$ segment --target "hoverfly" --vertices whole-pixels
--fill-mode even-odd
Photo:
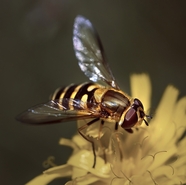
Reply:
[[[80,68],[83,72],[92,82],[84,83],[77,85],[72,85],[62,88],[57,89],[49,102],[32,107],[18,116],[16,119],[24,123],[37,124],[44,124],[62,122],[83,119],[93,119],[89,122],[86,125],[78,129],[79,133],[86,138],[81,132],[81,130],[100,120],[102,125],[106,122],[113,122],[115,125],[115,131],[120,126],[128,132],[133,133],[132,128],[141,125],[143,120],[148,127],[147,121],[143,118],[148,117],[145,113],[143,105],[139,99],[130,97],[119,88],[106,61],[102,44],[98,35],[91,22],[87,19],[81,16],[77,16],[74,23],[73,36],[73,44],[76,57],[78,60]],[[95,167],[96,161],[96,157],[94,149],[94,145],[91,140],[94,154],[94,162],[93,167]]]

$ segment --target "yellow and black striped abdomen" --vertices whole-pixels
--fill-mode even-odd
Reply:
[[[83,102],[88,103],[87,106],[91,105],[91,103],[93,103],[95,99],[94,98],[94,93],[96,89],[100,88],[100,86],[98,84],[92,83],[89,82],[88,84],[87,82],[82,84],[76,85],[72,84],[68,86],[62,88],[58,88],[53,94],[51,98],[53,100],[54,100],[58,99],[61,104],[68,109],[73,109],[73,107],[69,107],[69,105],[67,105],[67,101],[65,100],[70,99],[75,100],[79,100]]]

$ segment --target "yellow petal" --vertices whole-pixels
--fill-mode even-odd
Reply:
[[[93,185],[100,185],[100,183],[96,182],[100,180],[100,177],[98,177],[94,175],[89,173],[90,174],[88,174],[84,176],[82,176],[74,180],[75,183],[73,184],[78,185],[89,185],[93,183],[95,184]],[[103,183],[101,183],[101,185],[106,185]]]
[[[92,151],[82,150],[79,151],[79,152],[74,155],[71,156],[67,163],[68,164],[72,166],[77,167],[81,169],[83,169],[99,177],[108,178],[110,174],[110,165],[109,163],[105,164],[104,160],[101,157],[97,156],[96,157],[96,164],[95,168],[92,168],[93,163],[94,159],[94,157]]]
[[[55,179],[60,177],[60,175],[58,174],[53,174],[49,175],[43,174],[41,175],[40,175],[36,177],[27,183],[25,184],[28,185],[46,185]]]
[[[175,133],[175,126],[174,121],[172,117],[173,113],[174,113],[175,107],[177,100],[178,94],[178,90],[172,86],[168,86],[165,91],[161,100],[159,104],[156,112],[154,117],[153,118],[150,123],[150,130],[153,135],[151,138],[152,144],[153,145],[157,144],[161,149],[161,146],[163,150],[166,150],[165,146],[166,146],[168,142],[172,139]]]
[[[68,182],[64,184],[66,185],[74,185],[74,182],[72,181],[68,181]]]
[[[67,164],[64,165],[56,166],[44,171],[43,173],[47,175],[53,175],[51,174],[58,175],[60,177],[67,177],[72,175],[72,166],[71,166]]]
[[[150,80],[149,75],[143,73],[141,74],[135,74],[131,75],[130,79],[131,89],[131,95],[133,98],[137,98],[143,103],[145,111],[148,115],[149,108],[150,110],[151,94],[151,84]]]
[[[185,127],[186,123],[185,125],[186,117],[186,97],[184,97],[180,99],[177,103],[175,107],[175,110],[173,114],[173,123],[175,124],[176,130],[176,135],[174,136],[175,140],[179,139],[182,134],[184,133],[186,126]]]
[[[77,134],[73,136],[72,140],[80,149],[85,148],[87,149],[88,148],[92,145],[90,145],[90,142],[89,142],[80,135],[78,134]]]

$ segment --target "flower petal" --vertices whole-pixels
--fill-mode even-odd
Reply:
[[[84,139],[79,133],[77,134],[72,137],[72,141],[80,148],[78,149],[90,149],[91,147],[90,141],[89,143],[86,139]]]
[[[54,174],[59,176],[60,177],[68,177],[72,175],[72,166],[71,166],[67,164],[64,165],[56,166],[44,171],[43,173],[47,175],[51,175]]]
[[[66,185],[74,185],[74,182],[72,181],[68,181],[68,182],[64,184]]]
[[[100,182],[101,183],[101,185],[107,185],[109,183],[104,184],[106,183],[102,182],[99,181],[101,181],[100,177],[94,175],[90,173],[88,174],[84,175],[86,176],[81,176],[73,180],[73,183],[76,185],[90,185],[88,184],[95,185],[100,185]]]
[[[144,107],[146,113],[149,113],[151,98],[151,84],[149,76],[147,74],[141,73],[143,74],[133,74],[130,76],[131,90],[131,96],[134,98],[139,98],[142,103],[143,103]]]
[[[158,152],[158,150],[166,150],[166,146],[168,143],[173,137],[175,133],[175,124],[174,124],[172,116],[174,112],[177,99],[178,95],[178,90],[172,86],[168,86],[165,91],[163,96],[160,102],[155,115],[151,121],[150,123],[150,127],[153,127],[149,129],[151,133],[151,139],[150,137],[151,146],[153,146],[157,148],[156,152]]]
[[[185,125],[186,117],[186,97],[184,97],[180,99],[177,103],[175,107],[175,110],[173,116],[173,121],[176,126],[176,135],[174,137],[175,141],[176,139],[177,141],[184,132],[186,128],[186,123]]]
[[[82,150],[79,151],[79,152],[74,155],[71,156],[67,163],[68,164],[75,167],[86,170],[86,171],[99,177],[105,178],[109,178],[110,172],[110,165],[109,163],[105,164],[104,160],[101,157],[97,156],[96,157],[96,164],[95,168],[92,168],[93,163],[94,159],[94,157],[92,151]]]
[[[28,185],[46,185],[55,179],[61,177],[61,175],[57,174],[45,175],[47,174],[43,174],[41,175],[40,175],[36,177],[27,183],[25,184]]]
[[[75,144],[72,140],[64,138],[61,138],[59,142],[60,145],[62,145],[70,147],[75,151],[77,151],[79,149],[77,145],[76,146],[76,142]]]

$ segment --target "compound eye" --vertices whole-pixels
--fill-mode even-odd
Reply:
[[[122,128],[126,129],[131,128],[137,123],[138,119],[138,117],[135,109],[133,108],[132,108],[128,110],[125,116],[124,121],[121,126]]]
[[[140,106],[138,107],[142,107],[142,109],[144,109],[143,105],[141,101],[139,99],[135,98],[134,100],[134,104]]]

